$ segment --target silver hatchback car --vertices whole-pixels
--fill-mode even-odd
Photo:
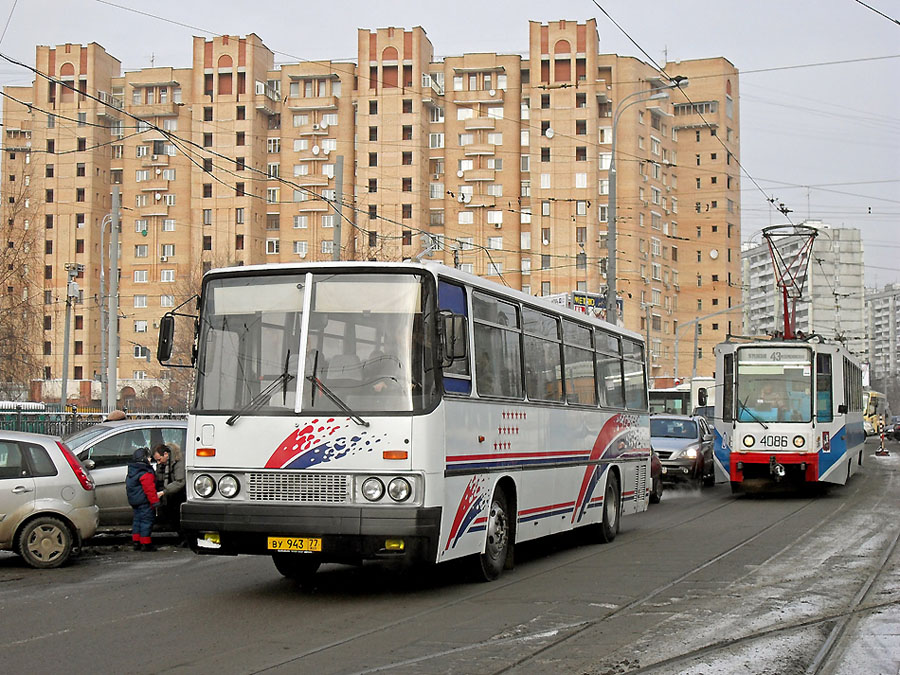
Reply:
[[[158,419],[137,419],[98,423],[65,437],[65,443],[85,465],[96,485],[97,503],[100,510],[100,527],[114,529],[131,528],[133,512],[127,500],[125,485],[128,463],[132,461],[135,450],[142,447],[153,449],[161,443],[184,450],[187,430],[186,420]],[[158,520],[158,526],[168,525]]]
[[[92,536],[98,527],[99,511],[95,503],[94,483],[80,462],[58,437],[11,431],[0,431],[0,550],[12,550],[21,556],[30,566],[38,568],[53,568],[64,564],[84,540]]]

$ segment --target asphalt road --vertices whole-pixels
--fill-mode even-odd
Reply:
[[[473,583],[460,565],[417,570],[326,565],[305,588],[279,577],[270,559],[201,557],[167,543],[154,553],[135,552],[121,539],[90,544],[76,562],[58,570],[35,571],[8,554],[0,554],[0,658],[4,672],[363,673],[778,673],[899,673],[900,657],[900,443],[890,442],[891,457],[873,457],[876,446],[869,442],[864,469],[846,485],[817,496],[778,495],[734,498],[725,484],[700,491],[670,491],[646,513],[626,518],[618,538],[610,545],[595,544],[586,536],[564,536],[517,548],[517,567],[492,584]]]

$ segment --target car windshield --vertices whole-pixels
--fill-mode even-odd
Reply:
[[[110,430],[112,427],[101,424],[96,424],[85,428],[63,437],[63,439],[70,448],[75,448],[89,442],[95,438]]]
[[[694,439],[698,437],[697,423],[692,420],[662,419],[651,419],[650,424],[651,437],[661,438]]]
[[[198,378],[195,410],[205,412],[238,412],[242,415],[290,415],[297,409],[298,392],[302,392],[301,411],[315,413],[413,412],[429,408],[436,393],[432,337],[435,333],[433,303],[421,276],[393,271],[389,274],[347,273],[330,274],[246,275],[211,280],[205,289],[198,349]]]

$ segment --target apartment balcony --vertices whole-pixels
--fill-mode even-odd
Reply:
[[[318,200],[308,200],[296,203],[297,210],[300,212],[314,212],[325,213],[333,210],[330,204],[324,201]]]
[[[146,218],[156,216],[168,216],[168,206],[164,200],[155,200],[146,206],[138,207],[138,213],[140,218]]]
[[[288,106],[289,110],[297,112],[316,110],[336,110],[338,107],[338,98],[334,96],[322,96],[305,98],[300,100],[292,101]]]
[[[153,178],[153,179],[137,183],[137,189],[142,192],[167,192],[169,188],[169,181],[158,178]]]
[[[141,158],[141,166],[145,168],[154,167],[167,167],[169,164],[169,155],[163,154],[158,155],[147,155]]]
[[[496,172],[492,169],[475,169],[464,172],[464,180],[467,182],[477,182],[494,181]]]
[[[486,117],[480,117],[478,118],[473,118],[465,120],[465,124],[464,125],[466,130],[494,130],[496,127],[496,121],[494,118]]]
[[[184,104],[179,103],[170,102],[166,103],[162,103],[133,105],[129,107],[128,112],[131,114],[141,118],[158,117],[167,117],[176,116],[180,113],[178,109]]]
[[[493,90],[457,91],[451,92],[453,103],[458,104],[468,105],[476,103],[503,103],[506,91],[498,89]]]
[[[493,156],[496,152],[496,146],[492,144],[483,143],[485,144],[471,144],[463,147],[464,154],[466,157],[481,156]]]
[[[322,175],[303,175],[292,177],[291,182],[297,185],[307,187],[327,187],[329,183],[329,177]]]
[[[298,127],[296,131],[299,136],[328,136],[328,125],[323,126],[319,124],[309,124]]]

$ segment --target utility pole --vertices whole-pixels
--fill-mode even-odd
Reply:
[[[78,299],[79,291],[79,286],[75,280],[79,274],[83,272],[84,266],[80,263],[66,263],[65,268],[67,272],[66,303],[62,374],[60,402],[64,413],[67,403],[67,393],[71,318],[71,311],[73,302]]]
[[[118,286],[119,276],[118,272],[119,222],[120,195],[118,185],[114,185],[112,191],[110,249],[108,316],[107,323],[108,332],[107,336],[108,340],[107,387],[105,405],[108,412],[116,408],[118,349]]]
[[[333,232],[333,242],[332,261],[340,261],[341,257],[341,239],[343,187],[343,155],[337,155],[335,163],[335,202],[333,205],[337,216]]]

